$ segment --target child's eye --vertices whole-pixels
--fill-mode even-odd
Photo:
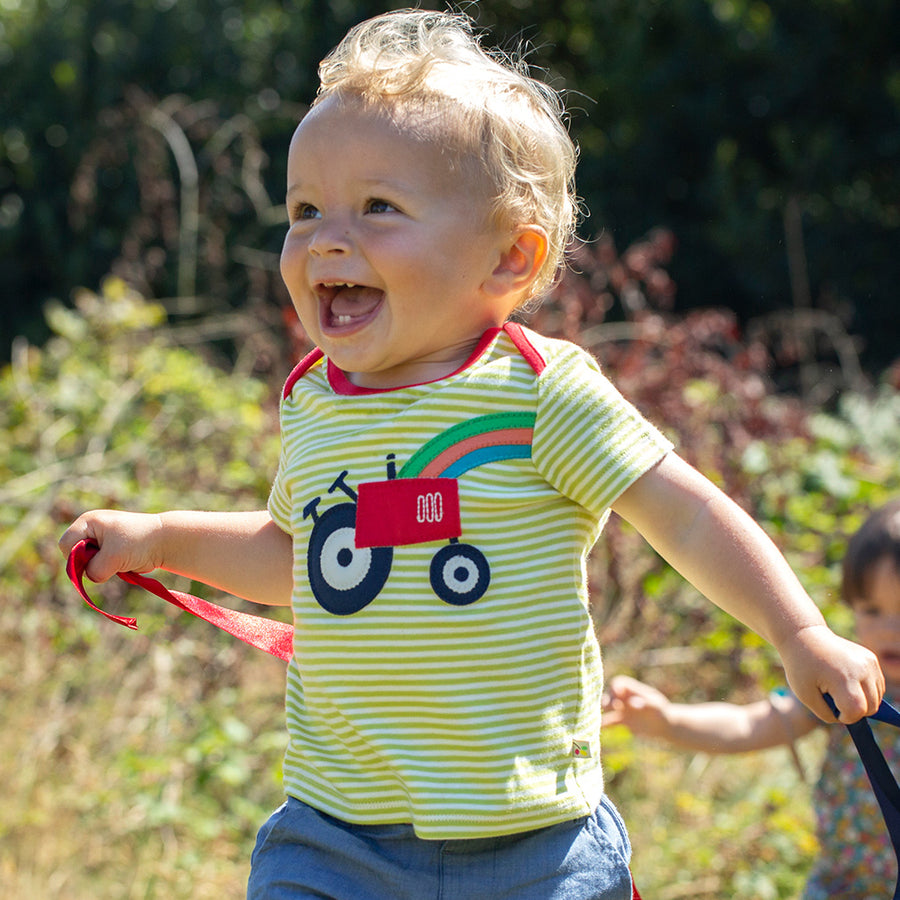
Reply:
[[[395,211],[396,207],[388,201],[378,198],[373,198],[368,201],[366,205],[366,212],[376,214]]]
[[[880,608],[874,605],[863,603],[859,603],[855,605],[854,610],[860,617],[871,618],[875,618],[880,616],[883,614]]]
[[[297,203],[292,207],[290,215],[290,221],[293,222],[301,220],[306,220],[318,218],[320,214],[317,208],[308,203]]]

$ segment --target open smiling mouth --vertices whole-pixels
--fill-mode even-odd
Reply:
[[[383,291],[368,286],[344,282],[322,282],[315,287],[321,306],[321,319],[323,326],[330,328],[344,328],[348,326],[365,323],[379,309],[384,297]]]

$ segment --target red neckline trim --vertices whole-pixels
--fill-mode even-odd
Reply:
[[[494,327],[489,329],[483,334],[476,347],[468,359],[454,371],[446,375],[429,381],[388,388],[367,388],[356,385],[351,382],[344,371],[340,369],[329,359],[327,363],[327,371],[329,384],[336,393],[342,395],[362,395],[386,393],[426,384],[438,382],[455,375],[467,369],[483,354],[503,328],[499,327]]]
[[[503,329],[509,336],[520,353],[536,374],[540,375],[546,366],[546,362],[538,349],[533,345],[524,328],[521,324],[513,322],[507,322]]]
[[[282,397],[285,401],[289,396],[296,382],[316,363],[325,356],[317,346],[305,356],[294,368],[288,377],[284,386],[282,394]]]
[[[542,372],[546,364],[540,352],[535,348],[521,324],[508,322],[502,326],[490,328],[482,336],[472,354],[458,369],[446,376],[419,384],[435,383],[464,371],[480,358],[501,331],[507,333],[517,349],[537,375]],[[354,385],[340,369],[330,360],[326,360],[328,381],[333,390],[340,395],[362,395],[384,393],[419,385],[405,385],[394,388],[367,388]],[[314,365],[323,358],[324,354],[319,348],[313,348],[297,365],[288,377],[283,390],[283,398],[287,398],[296,382]]]

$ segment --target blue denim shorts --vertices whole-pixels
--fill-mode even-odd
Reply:
[[[352,825],[323,813],[291,797],[260,829],[252,858],[247,900],[474,900],[632,900],[632,885],[629,864],[631,849],[624,825],[612,803],[605,796],[593,815],[533,831],[493,838],[457,840],[424,840],[416,837],[410,825]]]

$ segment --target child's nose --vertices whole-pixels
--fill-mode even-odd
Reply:
[[[351,246],[350,230],[345,223],[337,222],[328,222],[323,220],[315,230],[309,241],[308,247],[311,254],[315,256],[321,256],[338,253],[345,253],[349,251]]]

